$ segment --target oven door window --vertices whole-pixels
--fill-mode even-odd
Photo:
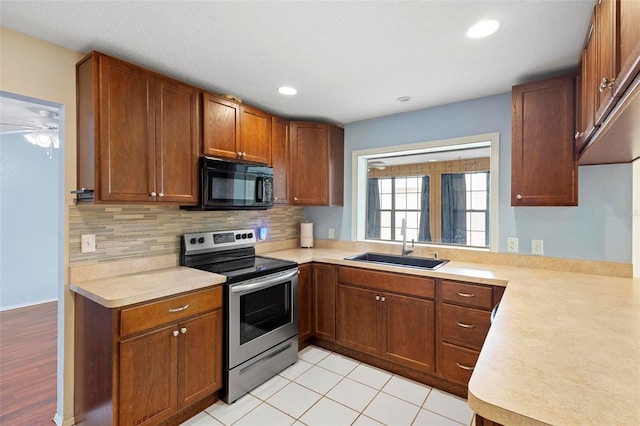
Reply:
[[[240,343],[241,345],[251,341],[263,335],[279,328],[292,321],[291,286],[291,281],[263,289],[240,296]]]

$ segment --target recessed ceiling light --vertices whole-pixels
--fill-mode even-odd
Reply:
[[[278,88],[279,93],[285,95],[291,96],[297,94],[297,90],[295,88],[287,86],[283,86]]]
[[[494,33],[498,30],[500,26],[500,22],[496,20],[484,20],[475,24],[468,29],[466,33],[468,37],[473,38],[481,38],[486,37]]]
[[[411,100],[412,98],[409,96],[402,96],[396,99],[399,102],[407,102]]]

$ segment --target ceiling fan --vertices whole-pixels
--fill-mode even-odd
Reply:
[[[29,114],[36,119],[27,119],[15,116],[9,117],[2,117],[6,120],[0,124],[4,133],[20,133],[27,132],[23,136],[29,143],[46,149],[50,160],[52,157],[52,149],[59,149],[59,123],[58,125],[59,116],[57,112],[43,109],[38,109],[36,114]],[[39,120],[40,116],[43,119]]]

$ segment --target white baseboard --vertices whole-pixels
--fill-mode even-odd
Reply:
[[[34,302],[23,304],[8,306],[4,307],[0,307],[0,312],[5,311],[22,308],[37,305],[51,302],[58,301],[58,298],[54,298],[52,299],[42,300]]]

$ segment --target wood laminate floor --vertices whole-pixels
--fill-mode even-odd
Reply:
[[[34,426],[45,425],[50,426],[56,411],[57,339],[57,301],[43,304],[0,312],[0,426],[25,425]]]

